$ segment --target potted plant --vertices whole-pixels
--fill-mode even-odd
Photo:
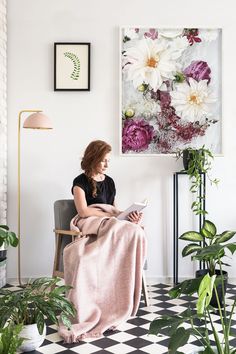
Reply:
[[[16,325],[9,324],[9,325],[1,329],[0,330],[0,354],[15,354],[25,339],[19,336],[19,335],[24,325],[20,324],[15,326]]]
[[[201,229],[200,232],[193,231],[189,231],[182,234],[179,239],[190,242],[187,244],[182,251],[182,256],[185,257],[191,255],[192,260],[196,260],[204,262],[205,268],[196,272],[197,277],[204,274],[209,273],[210,276],[216,275],[218,277],[221,273],[219,267],[219,258],[222,265],[228,265],[221,260],[225,255],[225,250],[227,249],[231,250],[234,245],[234,243],[229,242],[236,233],[232,231],[225,231],[222,233],[218,234],[215,226],[210,220],[205,220]],[[226,271],[222,271],[224,276],[224,293],[226,292],[226,288],[227,284],[228,274]],[[222,293],[221,282],[218,287],[218,293],[221,305],[222,304],[223,292]],[[217,307],[217,301],[213,292],[213,296],[211,301],[211,305]],[[216,268],[218,265],[218,269]]]
[[[171,298],[178,298],[181,294],[190,295],[197,293],[198,297],[195,309],[187,308],[184,312],[174,315],[162,316],[151,322],[149,333],[157,335],[161,334],[163,330],[168,331],[170,338],[168,349],[170,354],[179,353],[183,353],[177,350],[187,343],[191,335],[197,338],[201,344],[198,352],[204,354],[236,354],[236,349],[231,347],[229,341],[231,330],[232,317],[235,311],[236,298],[231,306],[230,312],[228,306],[226,312],[226,301],[223,295],[223,305],[220,304],[217,287],[220,282],[224,294],[223,279],[224,279],[222,267],[222,254],[227,248],[233,255],[236,249],[236,243],[231,243],[223,244],[236,233],[233,231],[226,231],[216,237],[214,234],[215,242],[201,250],[199,249],[202,258],[210,260],[213,255],[217,262],[220,272],[220,276],[216,278],[216,274],[207,274],[197,278],[186,280],[182,282],[170,290],[169,294]],[[211,307],[210,302],[214,292],[218,304],[217,311],[219,315],[223,336],[221,341],[218,334],[219,330],[214,324],[212,317],[215,313],[215,309]],[[214,228],[216,235],[216,227],[212,222],[208,221],[205,225],[205,231],[212,233]],[[214,337],[212,346],[209,336],[211,330]],[[189,237],[193,232],[189,231]],[[195,321],[196,319],[200,320],[200,323]],[[186,323],[191,326],[186,327]],[[211,228],[207,228],[210,224]]]
[[[58,278],[44,278],[40,278],[28,283],[25,288],[21,289],[20,291],[14,292],[7,290],[1,290],[0,293],[1,297],[0,298],[0,328],[2,328],[8,323],[15,325],[23,324],[24,326],[20,334],[21,337],[27,338],[19,349],[24,352],[37,349],[42,343],[45,337],[46,330],[45,321],[47,319],[58,325],[60,319],[65,326],[69,328],[71,327],[71,323],[70,319],[75,316],[76,311],[72,303],[64,297],[65,293],[72,287],[68,286],[59,286],[58,283],[62,279]]]
[[[6,269],[7,247],[10,246],[16,247],[18,244],[18,238],[17,238],[15,233],[9,230],[9,227],[6,225],[0,225],[0,288],[4,286],[6,283]]]
[[[12,245],[10,246],[16,247],[18,244],[18,238],[17,238],[15,233],[11,231],[9,231],[9,227],[6,225],[0,225],[0,247],[2,247],[4,243],[7,246]]]
[[[215,178],[215,179],[211,178],[209,173],[212,167],[212,161],[214,157],[210,150],[203,145],[200,149],[195,149],[190,147],[185,149],[179,149],[175,152],[175,156],[177,160],[182,157],[183,159],[184,170],[187,174],[191,182],[190,190],[196,197],[191,206],[191,208],[196,215],[203,214],[207,214],[207,211],[203,209],[203,199],[205,199],[205,193],[203,181],[201,174],[205,173],[207,177],[211,184],[218,184],[219,180]],[[203,189],[203,197],[198,196],[197,194],[201,186]]]

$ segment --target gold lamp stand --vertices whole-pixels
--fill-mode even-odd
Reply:
[[[22,114],[27,113],[32,113],[24,120],[23,128],[34,129],[52,129],[52,125],[48,117],[43,114],[41,110],[33,110],[20,110],[18,117],[18,192],[17,196],[18,214],[18,241],[19,239],[18,248],[18,281],[20,286],[22,286],[21,275],[21,150],[20,152],[21,146],[21,120]]]

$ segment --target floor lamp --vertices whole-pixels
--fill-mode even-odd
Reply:
[[[18,121],[18,200],[18,241],[19,239],[18,248],[18,279],[19,285],[22,285],[21,278],[21,164],[20,166],[21,159],[21,155],[20,151],[21,145],[21,134],[20,136],[21,128],[21,120],[22,114],[27,113],[31,113],[25,120],[23,124],[23,128],[34,129],[52,129],[52,125],[48,117],[43,114],[41,110],[23,110],[19,112]]]

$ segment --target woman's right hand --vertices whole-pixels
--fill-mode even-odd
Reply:
[[[128,216],[128,220],[133,223],[137,224],[141,221],[143,213],[142,212],[134,211],[135,212],[131,212]]]

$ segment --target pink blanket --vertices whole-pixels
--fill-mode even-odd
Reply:
[[[138,310],[142,286],[142,274],[144,261],[146,254],[146,238],[142,227],[127,221],[123,221],[117,220],[115,216],[110,218],[93,216],[86,218],[81,218],[77,216],[71,221],[71,228],[75,230],[80,230],[85,234],[90,234],[91,236],[79,239],[65,247],[64,252],[64,269],[65,283],[73,286],[68,295],[68,299],[73,302],[77,310],[77,316],[73,321],[72,330],[67,330],[62,324],[59,329],[59,334],[63,337],[66,342],[76,342],[86,337],[101,337],[104,332],[109,329],[114,329],[121,323],[127,320],[130,316],[134,316]],[[95,206],[106,211],[117,211],[114,206],[103,204],[96,204]]]

